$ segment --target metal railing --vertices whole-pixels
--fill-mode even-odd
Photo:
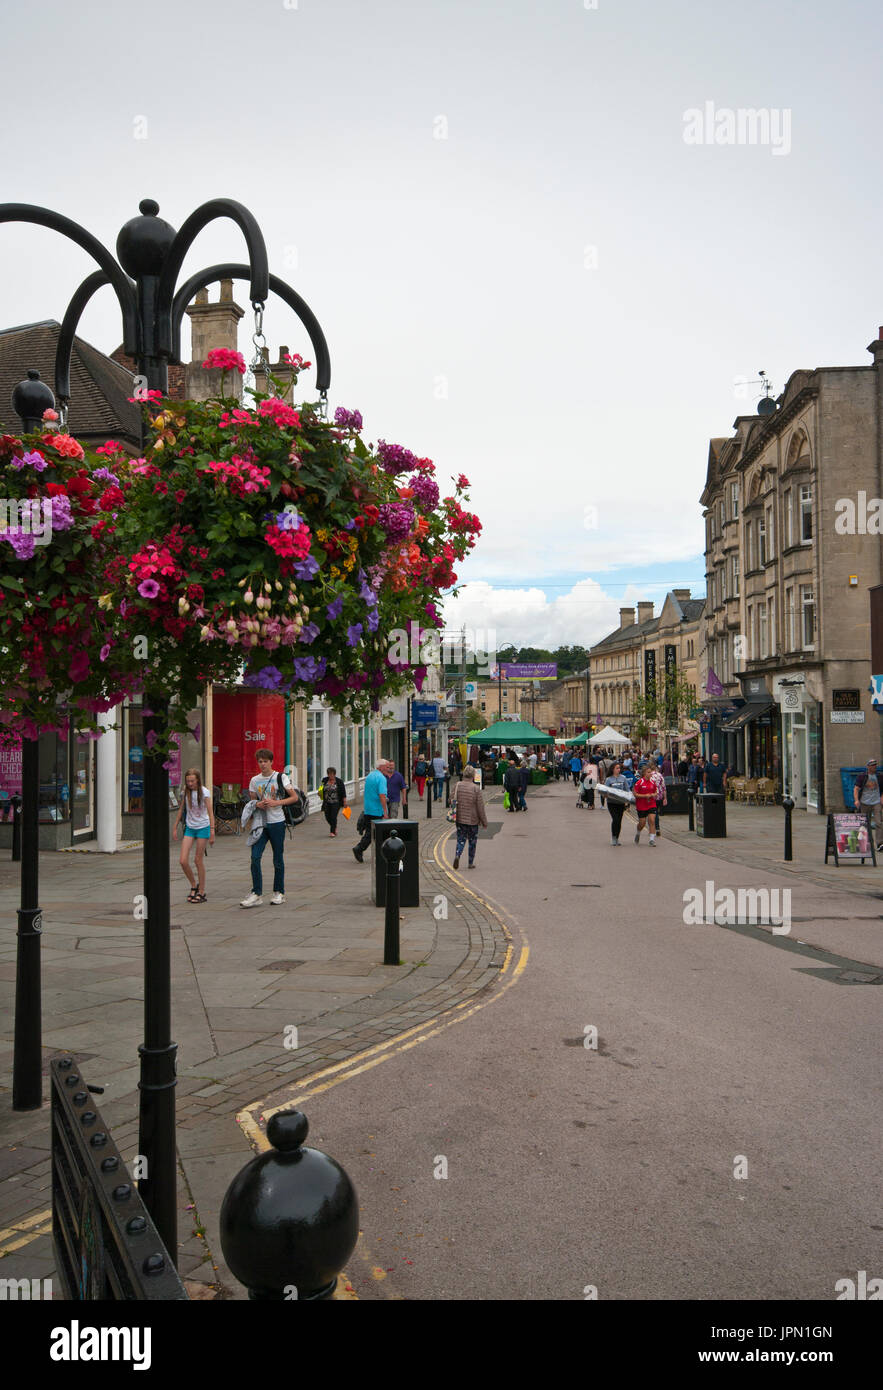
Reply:
[[[173,1261],[162,1242],[92,1097],[100,1088],[88,1087],[71,1057],[51,1061],[52,1226],[57,1273],[66,1300],[172,1301],[188,1298]]]

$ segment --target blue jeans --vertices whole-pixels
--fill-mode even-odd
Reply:
[[[434,778],[434,800],[440,800],[444,786],[444,776]]]
[[[525,789],[522,785],[518,790],[518,794],[517,809],[521,810],[526,809],[525,793]]]
[[[262,876],[261,859],[267,843],[271,843],[273,854],[274,880],[273,892],[284,893],[284,865],[283,852],[287,826],[283,822],[265,825],[261,838],[251,846],[251,870],[253,890],[258,896],[262,896]]]

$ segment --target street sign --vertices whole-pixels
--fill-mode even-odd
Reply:
[[[412,728],[417,729],[426,729],[438,725],[438,706],[436,702],[430,702],[412,701],[411,710]]]

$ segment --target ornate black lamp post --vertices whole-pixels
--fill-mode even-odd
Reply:
[[[178,232],[158,216],[159,204],[147,198],[140,203],[140,215],[125,224],[117,238],[117,259],[83,227],[52,210],[25,204],[0,204],[0,222],[27,222],[56,230],[86,250],[100,266],[77,289],[61,323],[55,365],[56,396],[65,411],[70,401],[70,362],[75,333],[84,309],[98,288],[110,283],[121,307],[124,351],[134,358],[146,388],[167,392],[169,362],[179,364],[180,329],[184,312],[196,291],[220,279],[247,279],[259,326],[270,288],[294,310],[306,329],[313,349],[318,388],[324,400],[330,381],[330,357],[319,322],[297,292],[269,272],[265,241],[255,218],[241,203],[228,199],[211,200],[192,213]],[[176,1045],[171,1038],[170,929],[168,778],[161,753],[146,752],[144,778],[145,1012],[145,1040],[139,1051],[141,1059],[139,1152],[147,1161],[147,1176],[140,1183],[141,1195],[173,1260],[177,1255],[175,1128]],[[31,967],[27,994],[17,994],[16,1045],[18,1055],[19,1021],[34,1013],[39,1020],[39,910],[36,905],[36,865],[24,879],[28,843],[36,850],[36,795],[24,818],[23,890],[19,932]],[[182,262],[197,235],[210,221],[223,217],[233,219],[245,238],[249,262],[214,265],[192,277],[175,293]],[[146,692],[145,734],[164,731],[169,699],[162,692]],[[37,1031],[37,1099],[31,1083],[14,1101],[18,1108],[35,1108],[41,1104],[39,1065],[40,1035]],[[23,779],[33,776],[29,758],[37,759],[37,745],[23,739]],[[38,428],[44,403],[30,427]],[[30,918],[23,932],[22,913]],[[29,830],[29,813],[35,822]]]

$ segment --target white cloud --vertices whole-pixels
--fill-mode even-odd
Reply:
[[[484,581],[464,584],[457,596],[446,600],[444,607],[445,627],[450,630],[465,627],[475,633],[495,632],[497,648],[510,642],[518,646],[533,646],[553,650],[563,645],[592,645],[619,626],[619,606],[632,605],[647,594],[632,585],[616,596],[605,592],[595,579],[587,578],[578,582],[569,590],[551,599],[538,587],[498,588]]]

